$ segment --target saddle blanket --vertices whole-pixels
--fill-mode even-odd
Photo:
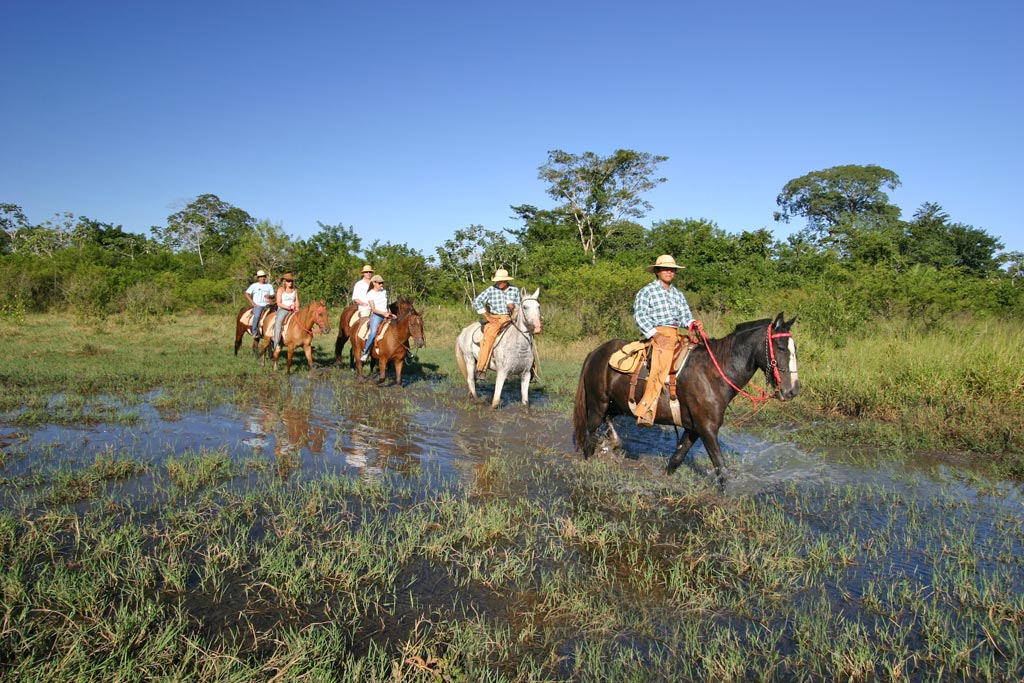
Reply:
[[[609,358],[608,364],[613,370],[625,374],[635,374],[639,368],[639,375],[641,379],[646,377],[649,366],[648,362],[650,343],[643,341],[635,341],[624,345],[620,350],[614,352]],[[684,365],[694,345],[686,341],[684,346],[673,360],[671,374],[678,374]],[[645,367],[639,367],[642,363]]]

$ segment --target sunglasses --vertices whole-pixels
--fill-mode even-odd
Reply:
[[[282,281],[292,283],[295,281],[292,279],[285,279]]]

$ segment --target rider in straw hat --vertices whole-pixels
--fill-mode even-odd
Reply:
[[[657,278],[639,290],[634,300],[634,319],[643,337],[652,339],[651,364],[644,394],[637,406],[636,411],[638,424],[649,426],[654,424],[658,400],[671,368],[674,349],[678,339],[680,328],[686,329],[699,328],[702,324],[694,318],[685,296],[672,285],[677,270],[682,268],[671,255],[661,255],[646,270],[655,274]]]
[[[247,289],[245,294],[251,306],[253,306],[253,316],[251,333],[254,338],[259,338],[259,321],[262,314],[266,307],[274,303],[275,293],[275,289],[272,284],[267,282],[267,273],[261,269],[256,272],[256,282],[252,283]]]
[[[511,321],[511,314],[520,302],[520,293],[518,288],[510,285],[512,278],[506,269],[500,268],[495,271],[492,280],[493,284],[482,291],[473,302],[473,307],[486,319],[476,369],[478,373],[484,373],[487,368],[494,343],[499,332],[503,326]]]

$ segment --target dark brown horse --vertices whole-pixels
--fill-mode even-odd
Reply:
[[[282,345],[275,349],[273,358],[275,371],[280,350],[286,345],[288,349],[286,370],[290,372],[295,346],[303,347],[309,368],[313,369],[311,344],[314,334],[330,333],[329,315],[325,302],[321,300],[300,308],[286,320],[282,329]],[[261,364],[265,365],[267,352],[273,337],[275,320],[279,311],[275,308],[264,315],[259,324],[262,338],[253,340],[253,352],[261,358]],[[235,352],[237,356],[244,335],[251,332],[251,306],[240,310],[236,319]]]
[[[356,334],[360,324],[366,318],[355,315],[359,305],[351,302],[341,313],[338,325],[338,334],[335,345],[336,363],[340,364],[342,360],[342,351],[347,341]],[[389,310],[396,315],[400,315],[414,311],[413,300],[401,297],[396,301],[389,305]],[[355,357],[350,350],[350,367],[355,367]]]
[[[798,393],[796,348],[789,330],[796,319],[786,322],[781,313],[773,320],[765,319],[741,324],[729,335],[721,339],[707,339],[693,350],[677,377],[681,427],[684,431],[666,468],[670,475],[678,468],[697,439],[703,442],[720,483],[725,481],[718,436],[728,404],[740,392],[756,401],[768,400],[769,394],[754,397],[742,390],[758,370],[763,371],[775,397],[781,400],[789,400]],[[598,440],[595,435],[603,423],[608,426],[614,445],[622,444],[610,420],[614,415],[630,415],[629,402],[630,376],[613,370],[608,363],[610,356],[628,342],[612,339],[591,352],[584,361],[576,394],[573,420],[575,445],[587,457],[593,456]],[[663,391],[656,412],[655,424],[674,425],[668,391]],[[645,381],[640,379],[633,394],[637,397],[643,396]]]
[[[410,349],[410,343],[415,343],[418,349],[425,345],[422,315],[414,309],[408,312],[399,314],[397,318],[390,321],[390,325],[385,331],[382,323],[370,354],[372,358],[377,359],[379,368],[378,384],[384,383],[388,361],[394,363],[397,385],[402,387],[402,371],[407,353]],[[363,364],[359,359],[362,353],[365,341],[357,335],[352,338],[353,351],[356,358],[356,369],[358,377],[362,377]]]

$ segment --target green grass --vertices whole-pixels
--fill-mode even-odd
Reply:
[[[63,486],[51,476],[18,511],[0,510],[0,678],[11,680],[450,680],[454,681],[757,680],[1017,680],[1024,671],[1022,568],[1024,529],[1011,508],[991,519],[999,533],[972,534],[972,510],[955,487],[919,498],[912,490],[874,486],[780,485],[752,498],[727,499],[693,478],[656,478],[643,469],[556,455],[496,452],[463,484],[439,482],[428,472],[369,480],[328,476],[295,484],[266,469],[244,486],[231,481],[217,453],[192,454],[176,462],[197,474],[186,483],[171,465],[153,472],[153,494],[125,505],[99,495],[72,510],[48,493]],[[118,478],[126,471],[106,457],[79,469]]]

